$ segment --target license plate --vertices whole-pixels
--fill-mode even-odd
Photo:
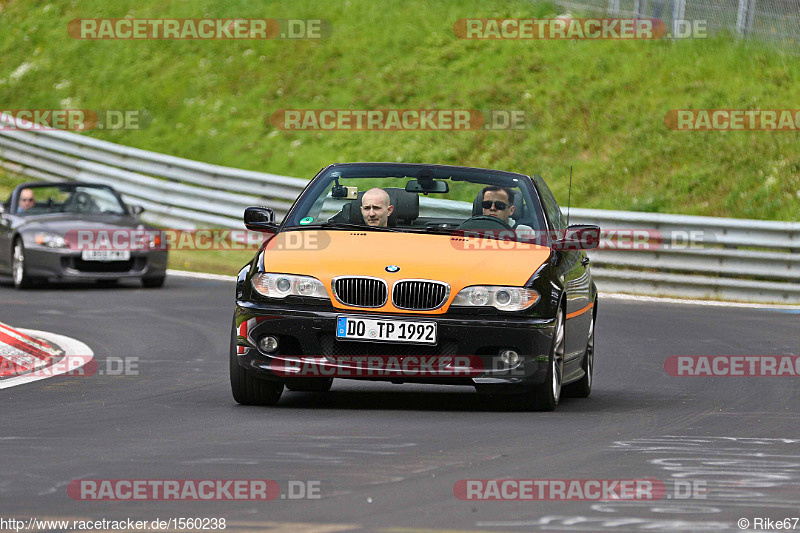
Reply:
[[[124,261],[130,259],[130,251],[126,250],[83,250],[81,253],[81,258],[85,261]]]
[[[336,337],[340,339],[429,344],[437,344],[437,322],[424,322],[396,320],[369,319],[338,316],[337,320]]]

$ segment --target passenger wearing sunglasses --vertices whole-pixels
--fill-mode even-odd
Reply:
[[[506,187],[494,186],[488,186],[483,189],[483,199],[482,203],[483,215],[496,217],[504,221],[505,223],[510,225],[510,218],[514,212],[514,191]]]
[[[31,208],[35,205],[34,193],[31,188],[26,188],[21,190],[19,199],[18,204],[18,213],[24,212]]]

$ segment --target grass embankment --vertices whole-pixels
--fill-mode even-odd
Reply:
[[[147,109],[153,120],[144,130],[92,131],[87,134],[127,145],[224,165],[308,178],[327,163],[338,161],[406,161],[482,166],[544,175],[560,201],[566,204],[569,165],[576,167],[571,203],[583,207],[779,220],[800,220],[800,147],[796,132],[680,132],[667,129],[663,118],[670,109],[752,108],[775,109],[800,107],[799,59],[724,38],[666,41],[481,41],[456,39],[452,26],[459,18],[546,17],[560,12],[551,4],[531,4],[528,0],[439,2],[350,0],[345,3],[322,3],[312,0],[267,4],[239,1],[167,4],[154,0],[85,1],[51,0],[47,4],[17,1],[4,3],[0,18],[0,96],[5,108]],[[305,18],[329,20],[333,30],[330,38],[319,40],[218,40],[188,41],[75,40],[67,35],[67,23],[74,18],[171,17]],[[477,109],[524,110],[532,125],[523,131],[281,131],[269,123],[275,110],[284,109]]]

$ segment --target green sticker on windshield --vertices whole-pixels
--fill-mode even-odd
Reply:
[[[312,223],[313,221],[313,217],[306,217],[300,220],[300,224],[304,224],[303,225]]]

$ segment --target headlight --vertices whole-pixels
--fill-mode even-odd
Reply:
[[[537,303],[540,298],[539,293],[535,290],[518,287],[490,286],[473,286],[462,289],[453,300],[452,306],[481,307],[490,306],[503,311],[520,311],[531,307]]]
[[[272,298],[284,298],[288,296],[299,296],[313,298],[329,299],[328,294],[323,284],[317,279],[312,277],[283,274],[267,273],[261,273],[254,276],[252,280],[252,284],[255,290],[261,295]]]
[[[52,233],[40,232],[42,233],[36,233],[34,237],[34,241],[39,245],[48,247],[53,248],[67,248],[69,247],[65,240],[62,236]]]

